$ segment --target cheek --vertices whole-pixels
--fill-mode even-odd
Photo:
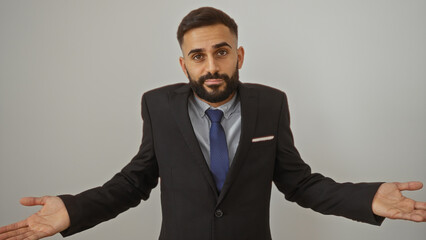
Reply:
[[[220,66],[221,66],[222,71],[229,73],[234,71],[238,63],[238,58],[236,57],[230,57],[223,61]]]
[[[199,82],[198,81],[201,75],[199,74],[197,74],[189,70],[188,69],[188,73],[186,74],[190,74],[188,76],[188,80],[195,82]]]
[[[190,64],[192,65],[186,65],[186,69],[188,74],[189,74],[192,79],[198,79],[201,75],[202,72],[201,71],[202,68],[199,66],[194,66],[194,64]]]
[[[232,76],[236,69],[237,63],[235,62],[236,63],[231,63],[226,66],[226,68],[222,68],[222,71],[220,72],[225,73],[230,77]]]

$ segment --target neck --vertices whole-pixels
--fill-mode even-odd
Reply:
[[[228,102],[232,99],[236,92],[234,92],[226,99],[220,102],[214,102],[216,103],[209,102],[201,98],[194,92],[194,95],[199,99],[204,102],[208,104],[212,107],[216,108]]]

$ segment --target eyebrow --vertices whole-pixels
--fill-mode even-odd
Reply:
[[[223,42],[213,45],[213,48],[217,49],[224,46],[227,46],[232,49],[232,47],[226,42]]]
[[[224,46],[227,46],[232,49],[232,47],[226,42],[223,42],[213,45],[213,48],[216,49],[220,48]],[[205,49],[201,48],[195,48],[197,49],[193,49],[189,51],[188,56],[193,53],[196,53],[201,52]]]

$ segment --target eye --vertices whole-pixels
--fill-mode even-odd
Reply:
[[[228,54],[228,51],[224,49],[220,49],[222,50],[217,51],[217,55],[220,56],[224,56]]]
[[[204,57],[202,54],[194,54],[192,57],[193,60],[198,61],[202,60]]]

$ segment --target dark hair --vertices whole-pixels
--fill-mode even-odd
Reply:
[[[200,27],[213,25],[218,24],[223,24],[228,27],[230,31],[238,37],[238,27],[234,20],[231,17],[221,10],[210,7],[203,7],[193,10],[184,17],[179,25],[177,33],[177,38],[181,47],[183,42],[183,37],[186,32],[192,29]]]

